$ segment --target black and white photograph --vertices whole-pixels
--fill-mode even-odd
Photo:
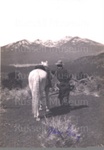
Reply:
[[[104,7],[104,0],[0,0],[0,58],[1,56],[0,73],[0,147],[7,148],[11,147],[16,148],[75,148],[100,147],[104,149]]]

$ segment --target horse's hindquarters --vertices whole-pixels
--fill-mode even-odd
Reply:
[[[30,89],[32,94],[32,111],[34,115],[35,118],[39,117],[39,108],[38,108],[42,95],[42,94],[45,89],[46,84],[47,74],[46,72],[40,69],[36,69],[36,70],[31,71],[28,78],[29,84]]]
[[[31,71],[28,78],[29,84],[30,89],[32,89],[32,87],[37,80],[39,81],[40,87],[45,87],[47,76],[47,74],[44,70],[38,69]]]

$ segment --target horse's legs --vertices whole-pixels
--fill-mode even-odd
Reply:
[[[38,101],[35,96],[35,94],[36,94],[34,90],[32,92],[32,112],[34,116],[35,119],[36,117],[36,121],[39,121],[40,120],[39,115]]]
[[[39,104],[39,110],[42,110],[42,105],[43,93],[44,92],[40,91],[40,95]]]
[[[46,110],[48,113],[49,109],[49,90],[48,87],[45,91],[46,99]]]
[[[40,103],[39,108],[39,110],[42,110],[42,103]]]

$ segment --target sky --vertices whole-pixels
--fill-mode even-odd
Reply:
[[[1,46],[14,42],[24,39],[26,39],[30,41],[34,41],[37,39],[44,40],[42,41],[49,40],[53,40],[53,41],[62,39],[66,36],[78,36],[82,38],[87,38],[104,44],[104,0],[0,0],[0,46]]]

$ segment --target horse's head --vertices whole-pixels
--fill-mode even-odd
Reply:
[[[43,62],[42,60],[41,63],[43,66],[49,67],[48,66],[48,61]]]

